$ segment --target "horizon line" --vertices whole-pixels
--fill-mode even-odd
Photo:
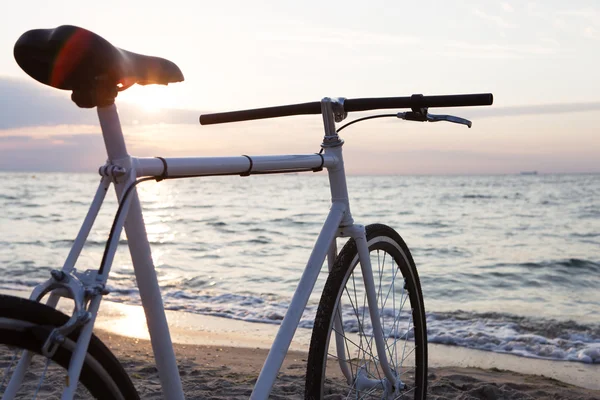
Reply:
[[[506,172],[494,172],[468,173],[464,172],[448,173],[430,173],[426,172],[420,173],[367,173],[363,174],[359,173],[346,172],[346,176],[380,176],[384,177],[399,176],[487,176],[540,176],[563,175],[600,175],[600,171],[561,172],[547,172],[536,170],[522,170],[524,171]],[[97,172],[89,171],[48,170],[43,171],[30,169],[6,169],[0,168],[0,174],[16,173],[19,174],[67,174],[90,175],[95,175],[100,176]],[[323,176],[323,173],[319,174],[311,171],[306,171],[307,173],[299,172],[268,174],[271,175],[276,175],[297,176],[301,175],[316,176]],[[201,178],[216,177],[213,175],[207,175],[203,176],[191,176],[188,178]],[[237,174],[221,175],[219,177],[225,177],[229,176],[234,177],[239,175]],[[312,172],[312,174],[308,174],[308,172]]]

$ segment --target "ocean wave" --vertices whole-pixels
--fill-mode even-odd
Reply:
[[[566,274],[574,272],[574,271],[582,273],[600,273],[600,262],[585,259],[571,258],[569,259],[535,262],[515,263],[517,264],[507,263],[497,263],[478,267],[478,268],[496,270],[504,268],[513,268],[524,272],[529,271],[541,271],[539,270],[558,272]],[[500,273],[498,272],[491,272],[492,275]]]
[[[258,236],[255,238],[247,240],[246,243],[259,244],[267,244],[272,243],[272,239],[269,238],[261,235],[262,236]]]
[[[572,232],[571,236],[581,238],[589,238],[600,237],[600,232],[579,233],[578,233],[577,232],[573,233]]]
[[[522,356],[526,357],[600,364],[600,325],[578,323],[574,321],[559,321],[552,319],[533,318],[499,313],[473,313],[461,311],[446,313],[429,313],[427,320],[429,342],[451,345]]]
[[[464,199],[492,199],[496,197],[491,195],[473,194],[466,194],[461,197]]]
[[[418,221],[415,221],[407,223],[411,225],[418,226],[432,228],[448,228],[451,226],[447,224],[440,221],[434,221],[426,222]]]
[[[579,322],[527,317],[501,313],[476,313],[464,311],[453,312],[431,312],[427,314],[428,338],[429,342],[533,358],[600,364],[600,324],[586,324]],[[165,290],[164,301],[167,309],[259,323],[279,324],[287,311],[288,303],[274,296],[264,297],[231,293],[209,293],[180,290],[172,286],[172,290]],[[310,305],[306,307],[299,326],[303,328],[312,329],[316,305]],[[344,327],[351,332],[357,332],[359,327],[352,317],[353,310],[344,310]],[[117,290],[110,295],[111,300],[131,302],[131,295],[138,292]],[[389,321],[383,325],[392,326],[394,316],[392,310],[384,309],[383,314]],[[206,285],[206,281],[193,283],[196,287]],[[370,327],[365,325],[364,330],[369,333]],[[403,336],[406,332],[400,331],[397,335]]]
[[[227,225],[227,223],[222,221],[216,221],[212,222],[207,222],[207,225],[218,227],[228,226]]]
[[[292,218],[286,217],[284,218],[276,218],[269,221],[269,223],[271,223],[288,227],[291,226],[315,226],[320,224],[315,221],[297,220]]]
[[[442,248],[431,247],[421,248],[416,248],[416,247],[412,249],[412,253],[416,255],[431,256],[447,256],[463,258],[467,258],[472,256],[472,254],[469,250],[456,247]]]
[[[51,240],[47,242],[53,246],[60,247],[71,247],[75,241],[71,239],[58,239],[56,240]],[[102,240],[90,239],[88,238],[85,243],[85,247],[86,246],[97,248],[97,247],[104,248],[106,245],[106,241],[108,238],[108,231],[107,233],[107,238]],[[171,243],[164,241],[150,240],[149,243],[152,247],[164,245],[168,245]],[[118,245],[123,246],[129,245],[127,239],[119,239]]]
[[[576,310],[583,301],[588,300],[593,304],[600,305],[597,294],[600,290],[600,279],[592,279],[600,274],[600,262],[584,259],[568,259],[548,261],[517,263],[501,263],[482,265],[474,264],[472,258],[466,258],[461,271],[449,273],[442,269],[434,271],[428,270],[420,275],[420,279],[427,297],[439,301],[447,301],[450,292],[454,296],[451,301],[459,303],[474,301],[484,298],[489,302],[504,301],[505,299],[527,303],[537,303],[537,307],[554,302],[558,309]],[[413,253],[416,258],[435,257],[415,251]],[[566,291],[577,294],[574,296],[555,296],[557,292],[562,293]],[[456,254],[453,258],[460,259]],[[432,262],[427,259],[427,265]],[[439,263],[435,267],[443,265]]]
[[[232,293],[210,293],[196,292],[174,289],[176,290],[164,290],[163,299],[166,310],[180,311],[257,323],[280,324],[288,308],[288,303],[281,301],[273,296],[262,297],[250,295],[243,295]],[[121,289],[112,287],[108,300],[140,305],[137,289]],[[315,305],[307,307],[301,320],[300,326],[306,328],[312,328],[316,307]]]
[[[600,364],[600,324],[587,324],[570,320],[564,321],[553,319],[536,318],[495,312],[477,313],[466,311],[432,312],[427,313],[428,341],[432,343],[457,346],[499,353],[503,353],[532,358]],[[190,289],[183,291],[180,287],[208,288],[211,281],[197,278],[192,278],[179,282],[162,286],[165,309],[259,323],[280,324],[290,304],[274,295],[260,296],[249,294],[208,292]],[[122,279],[118,284],[108,286],[110,293],[106,300],[140,305],[138,289],[132,286],[130,279]],[[0,289],[9,290],[22,290],[33,286],[40,281],[26,279],[0,280]],[[310,303],[306,308],[299,324],[301,328],[312,329],[317,306]],[[358,332],[358,324],[353,317],[354,311],[346,308],[343,312],[345,329],[351,332]],[[385,308],[383,312],[384,326],[393,326],[394,317],[393,310]],[[394,333],[398,337],[404,337],[407,333],[401,330]],[[366,325],[363,328],[368,335],[372,327]],[[408,340],[413,337],[408,333]]]

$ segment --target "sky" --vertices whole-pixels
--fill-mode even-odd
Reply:
[[[431,113],[450,113],[471,119],[474,127],[386,120],[369,121],[344,130],[346,168],[350,174],[500,174],[534,170],[544,173],[600,173],[600,4],[596,0],[546,1],[440,1],[418,2],[386,1],[188,1],[99,1],[11,2],[10,11],[0,13],[0,171],[95,171],[106,159],[95,110],[80,110],[70,101],[68,92],[44,86],[27,76],[13,60],[13,45],[26,30],[70,24],[90,29],[120,48],[144,54],[164,57],[178,64],[186,81],[166,87],[137,85],[119,94],[117,101],[130,154],[141,156],[196,156],[317,153],[323,134],[320,116],[292,117],[206,127],[197,124],[200,113],[314,101],[326,97],[383,97],[422,94],[494,93],[492,108],[432,109]]]

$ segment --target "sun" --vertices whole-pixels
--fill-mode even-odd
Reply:
[[[168,88],[166,86],[152,85],[146,86],[134,85],[134,86],[120,93],[118,97],[120,101],[126,102],[138,106],[143,111],[149,113],[157,113],[164,109],[175,108],[173,101],[173,96],[168,94]]]

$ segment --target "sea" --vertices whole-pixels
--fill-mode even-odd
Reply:
[[[411,249],[421,280],[426,310],[429,342],[535,358],[600,364],[600,174],[561,175],[528,174],[522,175],[466,176],[352,176],[348,178],[352,213],[357,224],[384,223],[397,230]],[[138,186],[154,260],[167,309],[265,324],[280,324],[330,205],[326,173],[310,173],[243,177],[216,177],[143,183]],[[63,264],[100,180],[93,174],[1,172],[0,203],[0,292],[29,291]],[[109,281],[107,300],[140,305],[125,235],[122,236]],[[78,261],[78,270],[98,268],[116,207],[115,195],[111,190]],[[310,330],[327,273],[324,267],[299,326]]]

